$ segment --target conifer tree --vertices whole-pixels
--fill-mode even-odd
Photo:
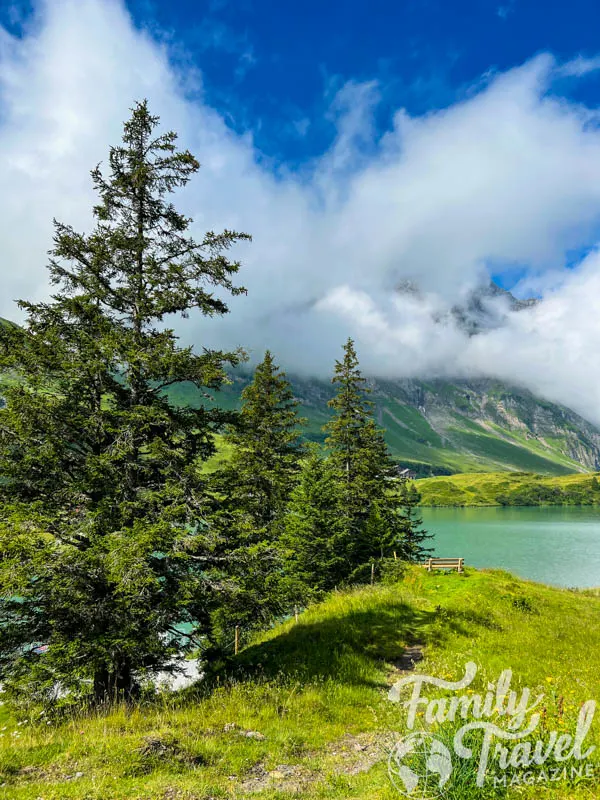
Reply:
[[[213,558],[217,545],[206,523],[207,495],[197,465],[215,452],[213,433],[232,417],[219,409],[176,408],[164,391],[180,380],[217,390],[225,378],[225,366],[238,364],[241,355],[205,349],[200,355],[179,345],[174,332],[161,324],[167,315],[187,315],[193,308],[210,317],[228,312],[224,297],[244,291],[231,282],[240,264],[227,258],[227,250],[246,234],[207,232],[199,243],[187,233],[191,220],[176,211],[168,194],[187,183],[200,166],[191,153],[176,150],[176,133],[158,133],[158,118],[149,113],[146,102],[137,103],[124,127],[122,145],[110,149],[107,175],[97,166],[91,176],[100,200],[94,209],[96,228],[86,236],[57,221],[49,270],[55,293],[47,303],[20,302],[29,319],[25,327],[0,329],[0,366],[14,371],[20,381],[4,392],[7,407],[0,410],[0,597],[0,670],[8,690],[28,687],[28,698],[51,698],[57,680],[75,698],[91,693],[96,701],[134,696],[143,676],[164,668],[176,651],[196,646],[209,629],[210,616],[228,585]],[[182,634],[180,623],[190,623],[191,634]],[[48,645],[42,654],[34,647]]]
[[[341,483],[347,515],[362,518],[368,516],[371,501],[381,497],[384,492],[386,479],[394,475],[394,468],[383,437],[383,432],[376,425],[373,414],[374,404],[368,399],[370,389],[361,373],[357,356],[352,339],[348,339],[344,347],[343,361],[336,361],[334,376],[332,382],[337,389],[336,395],[328,402],[333,411],[333,419],[324,427],[328,435],[326,441],[331,453],[331,464]]]
[[[366,525],[375,504],[385,505],[388,500],[389,480],[394,474],[394,468],[381,431],[376,425],[373,414],[373,404],[368,398],[370,391],[366,380],[361,374],[353,341],[349,338],[344,348],[344,360],[336,362],[332,383],[337,387],[337,393],[329,403],[334,412],[332,418],[325,428],[327,433],[326,444],[330,451],[330,467],[338,483],[340,503],[339,508],[340,519],[346,532],[347,565],[356,569],[381,552],[379,539],[371,541],[368,534],[375,529]]]
[[[298,403],[284,372],[276,366],[271,353],[267,350],[263,360],[256,368],[252,381],[241,393],[242,405],[238,423],[226,433],[225,440],[233,446],[231,459],[226,471],[230,484],[229,497],[234,501],[236,509],[245,513],[251,522],[252,531],[249,535],[253,540],[273,539],[276,534],[276,527],[286,507],[299,467],[299,462],[304,450],[299,427],[302,421],[298,414]]]
[[[312,445],[303,464],[299,480],[293,491],[286,518],[283,542],[289,595],[292,601],[304,602],[341,584],[347,575],[345,533],[340,521],[339,483],[335,479],[327,459],[323,458],[317,445]]]
[[[298,415],[298,403],[284,372],[277,367],[270,352],[266,351],[263,361],[257,366],[252,381],[241,393],[242,405],[238,421],[226,432],[225,439],[233,447],[230,461],[213,478],[222,501],[214,522],[223,533],[232,554],[238,589],[233,603],[223,607],[217,616],[221,627],[238,624],[250,627],[267,620],[281,608],[281,589],[280,585],[282,557],[280,542],[284,518],[291,493],[297,479],[304,448],[299,427],[303,421]]]
[[[389,557],[398,550],[403,537],[403,530],[397,498],[393,494],[389,494],[378,501],[372,503],[369,515],[365,524],[365,531],[361,541],[365,551],[361,560],[364,564],[368,560],[377,559],[381,560]]]
[[[353,341],[349,339],[344,347],[344,358],[336,363],[333,381],[338,391],[330,402],[334,415],[325,428],[328,433],[326,444],[330,448],[329,464],[338,488],[338,504],[339,522],[344,532],[336,537],[340,550],[344,555],[346,569],[345,580],[365,580],[370,574],[370,563],[389,557],[395,552],[407,560],[419,560],[429,551],[424,546],[425,539],[432,538],[420,527],[422,523],[416,510],[420,497],[413,483],[407,488],[403,482],[397,492],[397,472],[391,459],[382,432],[376,425],[373,414],[374,405],[368,398],[370,391],[366,380],[361,373]]]
[[[412,482],[403,481],[398,492],[398,526],[400,537],[399,548],[402,560],[418,563],[429,557],[434,549],[426,546],[426,542],[434,537],[422,528],[423,521],[418,509],[421,497],[416,485]]]

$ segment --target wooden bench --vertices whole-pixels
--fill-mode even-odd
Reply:
[[[457,569],[457,573],[462,573],[464,565],[464,558],[429,558],[424,565],[430,573],[433,569]]]

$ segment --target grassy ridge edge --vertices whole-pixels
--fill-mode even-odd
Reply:
[[[464,473],[447,476],[419,479],[416,484],[422,496],[421,505],[453,507],[564,505],[600,505],[600,485],[597,477],[600,473],[590,474],[577,473],[563,476],[543,476],[535,473],[519,472],[496,472],[494,473]]]

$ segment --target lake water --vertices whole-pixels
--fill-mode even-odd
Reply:
[[[436,535],[433,544],[436,556],[463,557],[468,566],[502,568],[522,577],[559,586],[576,587],[600,587],[600,508],[572,507],[495,508],[422,508],[422,514],[426,530]]]

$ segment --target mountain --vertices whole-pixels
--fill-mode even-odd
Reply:
[[[525,388],[504,384],[492,378],[472,380],[450,380],[380,379],[370,380],[378,423],[385,429],[387,441],[394,458],[421,476],[462,472],[524,471],[555,475],[600,470],[600,430],[570,409],[538,398]],[[519,300],[495,284],[471,292],[462,306],[456,306],[449,312],[470,336],[501,325],[506,314],[530,307],[537,300]],[[294,390],[302,405],[301,414],[307,418],[306,439],[323,442],[322,428],[330,414],[327,402],[333,395],[332,386],[328,380],[289,376]],[[216,394],[214,402],[229,408],[239,407],[241,391],[250,379],[250,375],[239,372],[232,376],[232,383]],[[197,407],[208,402],[191,383],[171,386],[168,393],[175,402]],[[418,294],[418,287],[406,283],[396,290]],[[13,324],[1,319],[0,324]]]
[[[454,472],[508,470],[520,470],[556,474],[598,469],[600,462],[600,431],[571,410],[539,399],[525,389],[507,386],[496,381],[483,379],[475,381],[372,380],[371,385],[378,423],[385,429],[388,444],[395,458],[405,463],[416,462],[418,474],[437,473],[447,470]],[[331,388],[312,382],[294,380],[294,388],[310,418],[320,422],[327,416],[326,397],[331,394]]]
[[[391,380],[376,379],[369,381],[378,422],[385,430],[387,442],[395,459],[414,470],[418,476],[467,472],[512,470],[556,475],[597,470],[600,466],[600,430],[568,408],[542,400],[523,388],[507,385],[491,379],[469,380]],[[289,376],[296,396],[302,404],[301,414],[308,419],[306,438],[323,442],[322,426],[330,416],[327,402],[333,395],[329,381]],[[230,408],[239,407],[241,390],[250,380],[250,375],[238,374],[232,377],[232,384],[215,395],[215,401]],[[192,385],[180,384],[169,392],[173,400],[182,404],[197,406],[206,401]]]
[[[461,304],[456,304],[445,314],[431,314],[431,323],[435,325],[454,323],[471,337],[485,331],[503,326],[509,312],[521,311],[536,305],[540,301],[536,298],[524,299],[518,299],[509,292],[497,285],[493,280],[486,285],[480,286],[470,291]],[[405,280],[396,286],[396,294],[401,294],[409,295],[418,300],[424,300],[420,290],[413,281]]]
[[[506,319],[507,312],[521,311],[537,304],[538,300],[534,298],[522,300],[515,297],[509,292],[492,281],[488,285],[478,288],[470,292],[464,304],[454,306],[451,310],[451,315],[461,328],[470,335],[475,335],[485,330],[500,327]]]
[[[474,381],[414,381],[376,382],[374,388],[379,422],[386,428],[390,446],[400,459],[411,459],[438,466],[445,466],[457,471],[472,471],[502,469],[532,471],[547,474],[562,474],[575,471],[596,470],[600,464],[600,430],[569,409],[541,400],[524,388],[512,387],[490,379],[482,379]]]
[[[421,477],[429,475],[484,471],[522,471],[556,475],[597,470],[600,466],[600,430],[570,409],[541,399],[522,387],[508,385],[491,378],[472,380],[448,380],[380,379],[370,380],[378,423],[385,429],[387,442],[394,457]],[[525,310],[538,303],[536,299],[518,299],[494,282],[471,291],[461,305],[456,305],[442,318],[432,318],[432,324],[446,324],[449,317],[470,336],[502,326],[508,314]],[[332,397],[332,387],[329,381],[289,376],[296,395],[302,405],[301,414],[308,419],[307,439],[323,441],[322,426],[330,416],[327,401]],[[233,384],[219,393],[218,402],[230,407],[238,407],[241,391],[250,377],[241,373],[232,377]],[[205,402],[193,386],[174,386],[170,395],[179,402],[197,404]],[[420,297],[420,289],[413,282],[405,281],[396,287],[397,292]]]

